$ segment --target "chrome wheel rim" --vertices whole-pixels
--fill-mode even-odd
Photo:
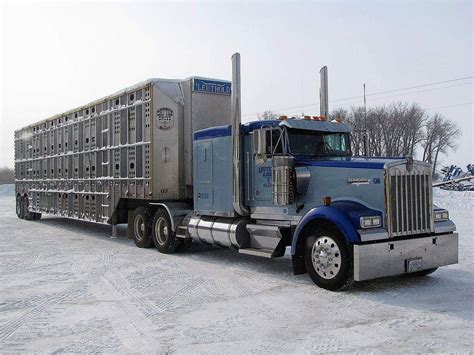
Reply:
[[[337,276],[340,270],[341,266],[341,253],[339,248],[337,244],[331,237],[325,236],[320,236],[315,242],[312,247],[312,254],[311,254],[313,266],[317,274],[321,277],[325,279],[331,279]]]
[[[168,228],[166,219],[163,217],[159,217],[156,222],[155,225],[155,236],[157,241],[159,245],[164,245],[168,239]]]
[[[135,218],[134,227],[135,235],[138,240],[142,240],[144,239],[145,229],[145,222],[143,217],[142,216],[138,216]]]

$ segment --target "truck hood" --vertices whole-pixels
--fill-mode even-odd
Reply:
[[[366,169],[384,169],[385,164],[392,162],[395,160],[401,160],[406,159],[401,157],[393,158],[384,158],[350,157],[328,158],[321,159],[307,158],[300,158],[296,157],[296,164],[300,166],[308,166],[331,167],[351,168]]]

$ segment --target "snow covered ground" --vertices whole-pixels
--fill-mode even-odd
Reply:
[[[348,292],[333,293],[315,287],[307,275],[292,276],[290,257],[268,260],[239,254],[231,250],[195,246],[187,252],[173,255],[163,255],[152,249],[145,250],[136,248],[131,240],[124,239],[125,229],[120,229],[121,238],[110,239],[110,227],[50,217],[34,222],[16,219],[12,190],[4,189],[0,196],[0,352],[172,352],[185,353],[206,352],[239,353],[262,352],[372,352],[376,351],[413,352],[467,352],[473,350],[474,312],[474,221],[474,193],[435,190],[435,204],[449,208],[460,234],[460,264],[441,268],[430,276],[422,278],[398,277],[359,283]]]

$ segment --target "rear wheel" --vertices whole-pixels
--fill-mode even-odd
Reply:
[[[22,197],[22,203],[23,215],[25,220],[32,220],[33,218],[31,211],[30,213],[29,210],[29,200],[27,195],[26,195]]]
[[[132,221],[133,225],[133,239],[137,247],[144,248],[150,248],[153,244],[151,237],[150,222],[148,212],[146,208],[142,207],[138,207],[134,212]]]
[[[177,251],[181,243],[180,239],[176,238],[175,233],[172,231],[170,218],[167,212],[163,209],[158,209],[155,214],[153,219],[152,226],[152,236],[154,244],[158,251],[162,253],[169,254],[173,253]]]
[[[334,228],[325,227],[327,228],[316,228],[309,234],[306,240],[304,259],[307,270],[313,282],[319,287],[333,291],[341,290],[350,286],[353,282],[352,267],[352,254],[349,247],[341,233]]]
[[[21,195],[17,195],[16,200],[16,213],[19,219],[24,219],[23,201],[23,199]]]

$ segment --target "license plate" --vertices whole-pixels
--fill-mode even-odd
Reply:
[[[406,262],[406,272],[409,272],[407,273],[418,271],[422,269],[422,259],[420,256],[419,258],[407,259]]]

